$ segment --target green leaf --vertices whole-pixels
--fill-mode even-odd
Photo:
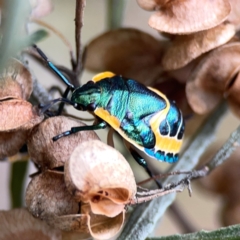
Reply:
[[[21,49],[22,44],[24,39],[28,36],[26,29],[26,24],[28,21],[31,10],[31,7],[29,1],[23,0],[8,0],[4,2],[4,16],[6,16],[2,19],[1,26],[1,39],[0,52],[1,56],[0,61],[0,72],[4,68],[6,63],[10,57],[14,57]]]
[[[28,161],[18,161],[11,164],[11,178],[10,183],[11,201],[11,207],[14,208],[22,207],[23,205],[22,196],[24,188],[24,182],[26,174],[28,163]]]
[[[27,47],[33,45],[33,44],[38,42],[42,40],[48,36],[49,35],[47,31],[42,29],[40,30],[39,30],[26,37],[25,41],[24,39],[23,41],[22,48]]]
[[[239,225],[234,225],[227,227],[221,228],[217,230],[213,231],[205,231],[203,230],[198,232],[187,234],[180,235],[180,234],[168,236],[167,237],[151,238],[146,238],[149,240],[217,240],[221,239],[228,240],[236,240],[240,239],[240,225],[238,224]]]

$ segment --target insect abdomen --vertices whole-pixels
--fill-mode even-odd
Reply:
[[[146,153],[152,157],[156,158],[158,160],[167,162],[172,163],[178,161],[178,154],[180,150],[182,144],[182,140],[184,131],[184,121],[180,110],[176,107],[174,103],[169,102],[169,106],[163,111],[159,113],[152,122],[151,125],[155,134],[156,142],[154,149],[149,149],[145,148]]]

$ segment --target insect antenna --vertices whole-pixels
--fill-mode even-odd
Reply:
[[[46,112],[49,108],[51,108],[54,104],[59,102],[63,103],[67,103],[73,106],[74,106],[77,104],[71,101],[66,98],[58,98],[56,99],[55,99],[49,102],[48,104],[44,105],[40,104],[39,107],[40,108],[42,113]]]
[[[74,90],[75,88],[69,81],[60,71],[48,58],[42,51],[42,50],[37,47],[37,45],[33,45],[33,46],[39,54],[46,62],[52,71],[56,73],[56,75],[60,77],[63,82],[68,86],[69,90]]]
[[[67,85],[67,87],[62,97],[64,99],[66,99],[70,91],[73,91],[75,88],[69,81],[61,72],[48,58],[43,52],[42,50],[37,47],[38,46],[34,44],[33,46],[39,54],[45,61],[53,72]],[[64,106],[64,105],[66,101],[61,101],[61,103],[56,114],[54,115],[60,115],[62,113]]]

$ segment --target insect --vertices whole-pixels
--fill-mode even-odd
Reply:
[[[54,142],[62,137],[81,131],[88,130],[95,130],[105,128],[108,124],[116,131],[129,143],[149,156],[157,160],[172,163],[177,161],[182,142],[184,131],[184,120],[180,111],[174,103],[169,100],[166,96],[159,91],[153,88],[145,86],[134,80],[122,77],[111,72],[104,72],[97,75],[81,87],[75,88],[71,84],[59,70],[52,64],[41,50],[35,47],[39,53],[45,60],[53,71],[63,80],[68,87],[64,94],[66,98],[69,91],[73,90],[70,100],[63,98],[53,100],[52,103],[61,101],[69,103],[75,108],[79,110],[92,112],[98,119],[98,123],[94,125],[88,126],[74,127],[69,130],[54,137]],[[145,167],[148,173],[152,176],[152,174],[148,168],[145,160],[130,146],[130,151],[139,164]]]

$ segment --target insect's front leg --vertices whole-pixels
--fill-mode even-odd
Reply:
[[[97,124],[89,126],[85,126],[73,127],[69,130],[62,133],[52,138],[54,139],[51,140],[56,141],[60,139],[60,138],[65,137],[78,132],[82,131],[97,130],[106,128],[107,125],[106,122],[102,121]]]

